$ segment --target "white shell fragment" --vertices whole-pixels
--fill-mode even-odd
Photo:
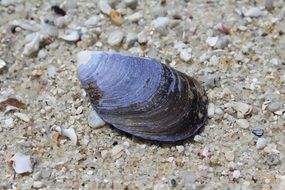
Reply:
[[[0,60],[0,70],[6,66],[6,62],[1,59]]]
[[[258,17],[263,15],[263,12],[257,7],[253,7],[248,10],[244,12],[244,16],[249,17]]]
[[[29,122],[30,120],[30,119],[26,114],[17,112],[13,114],[15,115],[15,116],[22,120],[26,122]]]
[[[105,122],[100,118],[96,112],[97,111],[91,111],[88,116],[88,125],[92,128],[98,128],[105,125]]]
[[[285,114],[285,110],[280,110],[276,111],[273,113],[279,116],[283,115],[284,112]]]
[[[23,153],[17,153],[11,158],[12,166],[14,170],[17,174],[21,174],[29,172],[29,173],[32,172],[32,165],[30,156],[22,154]]]
[[[27,44],[26,44],[24,48],[23,55],[28,56],[38,51],[40,43],[40,37],[39,33],[37,33],[33,36],[35,37]]]
[[[79,30],[75,30],[73,31],[72,31],[68,34],[59,36],[59,38],[63,39],[63,40],[71,42],[75,42],[79,40],[81,36],[81,35]]]
[[[64,129],[66,128],[56,127],[55,130],[61,135],[66,137],[70,139],[72,144],[75,145],[77,145],[77,136],[74,129],[72,128]]]
[[[208,37],[206,40],[206,42],[209,46],[214,47],[216,44],[219,38],[217,37]]]

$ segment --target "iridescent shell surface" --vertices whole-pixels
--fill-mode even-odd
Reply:
[[[80,62],[78,69],[78,73],[81,84],[87,93],[93,107],[98,114],[104,121],[125,132],[144,139],[159,141],[176,141],[185,139],[195,134],[207,121],[207,107],[208,101],[204,90],[200,84],[194,79],[168,66],[151,59],[116,53],[108,52],[84,51],[78,54],[78,62]]]

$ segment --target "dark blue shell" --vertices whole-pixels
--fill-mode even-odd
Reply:
[[[81,57],[86,55],[84,63],[78,66],[78,74],[82,85],[89,96],[92,106],[101,118],[106,122],[123,131],[142,138],[150,140],[163,141],[175,141],[182,140],[195,134],[205,123],[207,119],[207,105],[208,101],[205,92],[199,83],[194,79],[166,65],[160,63],[152,59],[108,52],[94,52],[81,53]]]

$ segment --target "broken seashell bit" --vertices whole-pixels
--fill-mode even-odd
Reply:
[[[88,125],[92,128],[98,128],[105,125],[105,122],[100,118],[96,112],[97,111],[91,111],[88,116]]]
[[[30,156],[22,154],[23,153],[16,153],[11,159],[10,161],[12,162],[12,166],[14,170],[17,174],[30,173],[32,172],[32,164]]]
[[[56,127],[55,130],[61,135],[67,137],[71,140],[72,145],[77,145],[77,136],[74,129],[72,128],[64,129],[66,128]]]
[[[81,35],[79,30],[75,30],[73,31],[72,31],[68,34],[59,36],[59,38],[63,39],[63,40],[71,42],[75,42],[79,40],[80,40]]]
[[[6,66],[6,62],[4,60],[0,59],[0,70],[4,68]]]
[[[276,111],[273,113],[279,116],[283,115],[284,112],[285,114],[285,110],[280,110]]]
[[[37,32],[32,40],[33,41],[31,41],[27,44],[26,44],[24,48],[23,55],[28,56],[38,51],[39,50],[40,40],[40,36],[38,32]]]
[[[13,114],[15,115],[15,116],[22,120],[26,122],[29,122],[30,120],[30,119],[26,114],[17,112]]]

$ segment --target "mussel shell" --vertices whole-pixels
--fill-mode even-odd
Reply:
[[[207,119],[207,108],[208,100],[204,90],[200,84],[194,79],[166,65],[160,63],[152,59],[108,52],[85,51],[78,54],[78,59],[81,64],[78,67],[78,73],[82,86],[89,96],[92,106],[101,118],[106,122],[123,131],[144,139],[159,141],[176,141],[185,139],[195,134],[205,123]]]

